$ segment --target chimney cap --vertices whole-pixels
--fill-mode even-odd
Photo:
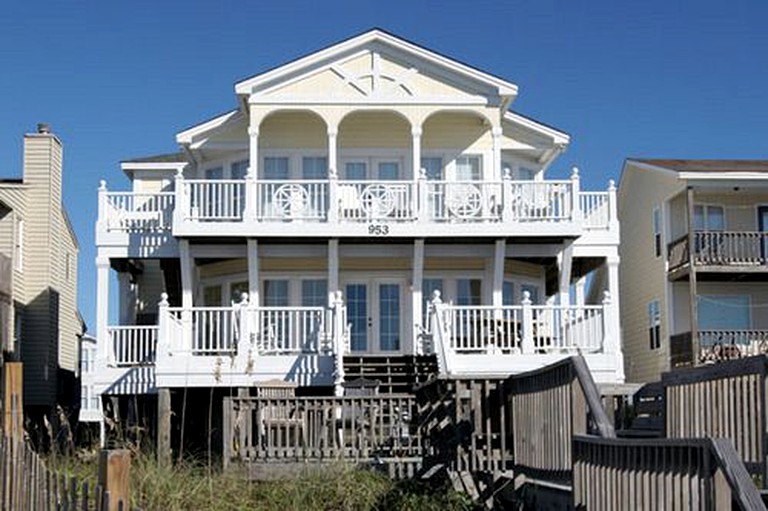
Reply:
[[[37,126],[37,133],[42,134],[50,134],[51,130],[50,128],[50,124],[46,123],[38,123]]]

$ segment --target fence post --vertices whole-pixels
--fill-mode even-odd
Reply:
[[[436,289],[430,302],[430,313],[433,350],[436,353],[440,374],[447,375],[451,373],[451,365],[452,347],[446,344],[450,337],[447,331],[444,305],[441,298],[441,292]]]
[[[572,221],[576,223],[581,223],[582,219],[581,203],[580,198],[580,180],[578,167],[574,166],[572,169],[571,180],[571,194],[572,200],[571,204],[572,208]]]
[[[158,463],[162,466],[169,466],[171,461],[171,447],[170,443],[171,429],[171,397],[169,388],[157,388],[157,395],[158,404],[157,417],[157,455]]]
[[[163,292],[160,300],[158,303],[158,323],[157,344],[156,348],[155,361],[162,356],[172,353],[171,345],[169,323],[168,320],[168,313],[167,309],[169,305],[167,293]]]
[[[107,185],[105,180],[100,180],[98,190],[98,217],[97,219],[98,231],[104,232],[108,230],[109,224],[107,216],[108,205],[107,202]]]
[[[23,362],[6,362],[4,365],[4,427],[5,437],[11,439],[11,442],[23,440]]]
[[[617,213],[617,195],[615,181],[610,178],[608,189],[608,225],[609,231],[618,234],[619,223]]]
[[[535,349],[534,342],[534,334],[532,302],[530,298],[530,291],[523,291],[523,299],[521,303],[522,307],[522,334],[521,349],[523,354],[533,354]]]
[[[130,471],[131,461],[130,450],[102,450],[100,454],[98,477],[98,483],[102,487],[104,492],[109,492],[109,511],[117,511],[120,509],[128,509],[130,502],[129,494],[130,488]]]

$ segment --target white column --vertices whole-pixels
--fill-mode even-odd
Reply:
[[[260,266],[258,245],[258,241],[254,239],[247,239],[247,260],[249,291],[249,304],[254,307],[259,307],[260,303]]]
[[[417,239],[414,241],[412,266],[413,270],[411,290],[412,288],[412,323],[413,327],[412,332],[413,353],[417,355],[423,354],[423,347],[420,341],[422,330],[426,329],[428,325],[423,325],[422,322],[424,316],[423,311],[424,300],[422,286],[423,278],[424,256],[424,239]]]
[[[258,153],[258,142],[259,132],[258,128],[248,128],[249,140],[249,167],[246,175],[245,192],[244,219],[256,219],[258,215],[256,202],[257,198]]]
[[[329,306],[332,306],[338,298],[337,295],[337,291],[340,291],[339,272],[339,239],[330,239],[328,242],[328,255],[327,268],[328,274],[327,278],[328,284],[328,300]]]
[[[501,163],[502,165],[501,154],[501,144],[503,131],[501,127],[495,127],[491,130],[493,142],[493,167],[492,172],[494,182],[500,180],[502,176]]]
[[[96,316],[97,350],[99,361],[99,366],[104,366],[112,363],[113,359],[108,336],[109,288],[110,267],[109,258],[100,256],[96,258],[97,276],[97,311]]]
[[[180,264],[181,272],[182,300],[182,307],[185,309],[190,309],[193,305],[193,260],[190,253],[189,244],[189,240],[183,239],[179,241]]]
[[[559,283],[559,289],[560,305],[565,306],[570,304],[570,284],[572,268],[573,248],[573,243],[570,241],[566,241],[561,252],[558,255]]]
[[[503,304],[503,290],[504,272],[506,249],[506,242],[503,238],[495,241],[495,246],[493,264],[493,280],[492,303],[493,307],[501,307]]]
[[[413,172],[412,176],[414,180],[417,180],[419,176],[419,171],[421,167],[421,142],[422,130],[421,126],[413,126],[411,130],[412,134],[412,160]]]
[[[337,132],[338,128],[334,125],[335,126],[329,126],[327,131],[328,151],[328,165],[329,173],[334,169],[338,175],[337,147]]]
[[[582,276],[578,278],[575,284],[575,295],[576,305],[581,306],[585,305],[585,296],[586,280],[586,276]]]
[[[620,261],[618,255],[608,257],[606,262],[608,271],[608,289],[611,294],[611,302],[614,308],[617,325],[616,332],[618,332],[618,319],[619,317],[618,312],[620,311],[619,304],[619,263]]]

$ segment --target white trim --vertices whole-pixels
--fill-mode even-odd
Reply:
[[[433,64],[495,87],[500,96],[516,96],[519,88],[514,84],[437,54],[384,32],[377,29],[373,29],[365,33],[281,66],[275,69],[240,82],[235,85],[235,90],[238,95],[251,94],[254,88],[289,74],[300,72],[302,68],[308,67],[352,50],[356,47],[375,42],[385,43],[404,52],[409,53],[426,60]]]
[[[568,134],[523,116],[513,112],[508,111],[504,113],[503,119],[507,121],[515,123],[522,127],[526,128],[532,131],[549,136],[553,139],[553,143],[558,144],[570,144],[570,137]]]
[[[177,133],[176,138],[177,143],[182,144],[190,144],[194,137],[209,131],[219,128],[231,120],[237,120],[243,113],[239,110],[232,110],[200,124],[187,129],[181,132]]]
[[[121,169],[125,172],[137,170],[171,170],[175,171],[182,170],[190,163],[187,162],[121,162]]]
[[[763,181],[768,180],[768,172],[702,172],[688,171],[686,172],[677,172],[681,179],[690,180],[712,181],[733,180],[759,180]]]

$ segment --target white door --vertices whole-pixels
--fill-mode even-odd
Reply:
[[[404,327],[404,280],[398,279],[347,280],[344,285],[344,291],[351,336],[350,343],[352,353],[401,353],[405,350]]]

